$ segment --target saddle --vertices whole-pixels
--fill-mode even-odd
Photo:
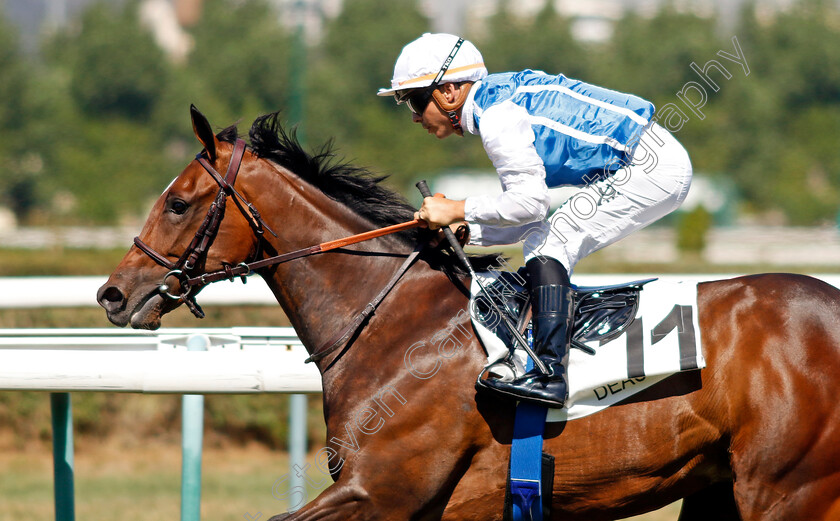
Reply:
[[[581,350],[592,355],[596,354],[594,349],[584,343],[597,341],[599,345],[603,345],[620,335],[636,316],[639,303],[639,293],[644,285],[657,279],[652,278],[612,285],[598,286],[577,286],[573,284],[575,307],[571,347]],[[498,272],[499,276],[474,298],[472,313],[475,320],[498,336],[508,346],[510,353],[504,363],[515,366],[515,374],[524,374],[524,368],[513,354],[514,346],[513,335],[497,315],[490,299],[501,309],[526,337],[530,326],[531,309],[528,288],[530,282],[526,268],[521,268],[516,272]]]

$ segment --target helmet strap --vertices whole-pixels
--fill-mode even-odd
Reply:
[[[448,116],[452,125],[455,130],[461,130],[461,118],[459,112],[465,103],[472,85],[470,82],[465,82],[460,85],[457,98],[453,101],[449,102],[441,91],[435,88],[432,93],[433,100]]]

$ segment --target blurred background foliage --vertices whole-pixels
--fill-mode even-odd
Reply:
[[[431,27],[414,0],[346,0],[339,15],[326,19],[321,36],[306,45],[305,74],[295,78],[291,70],[295,34],[274,7],[263,0],[207,0],[199,20],[186,28],[194,44],[190,54],[176,61],[162,51],[138,17],[138,1],[94,3],[69,25],[44,37],[35,53],[22,51],[15,27],[0,13],[0,159],[0,201],[24,224],[115,224],[142,217],[158,193],[198,149],[189,125],[188,106],[193,102],[219,129],[238,122],[243,134],[257,115],[280,110],[289,125],[301,125],[301,134],[312,149],[332,139],[341,157],[389,176],[391,185],[409,195],[414,181],[451,169],[491,169],[478,139],[451,138],[439,143],[411,122],[408,110],[374,94],[388,83],[400,47]],[[690,152],[696,171],[733,181],[744,202],[743,210],[759,216],[771,213],[789,224],[810,225],[833,222],[840,197],[840,16],[834,3],[806,0],[771,14],[747,5],[736,24],[710,16],[697,16],[666,5],[652,16],[625,13],[606,42],[588,43],[573,39],[570,21],[556,12],[549,1],[537,15],[520,16],[515,2],[507,0],[476,34],[464,34],[478,45],[491,72],[532,68],[566,75],[651,99],[659,108],[673,102],[689,117],[678,136]],[[702,81],[689,65],[702,66],[714,58],[723,63],[732,77],[710,70],[720,89],[706,88],[708,99],[700,117],[681,104],[677,94],[689,82]],[[291,121],[290,101],[295,81],[303,82],[303,121]],[[748,76],[739,64],[720,58],[718,50],[734,54],[732,36],[736,36],[750,69]]]

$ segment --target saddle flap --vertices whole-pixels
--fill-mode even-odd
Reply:
[[[573,340],[581,343],[595,341],[605,343],[619,335],[636,316],[639,292],[644,285],[657,279],[651,278],[619,284],[600,286],[572,286],[575,292],[575,316],[573,330]],[[521,269],[517,272],[497,272],[495,280],[484,286],[485,290],[474,297],[472,310],[474,318],[501,338],[508,347],[512,345],[512,336],[498,316],[492,302],[507,314],[512,323],[517,323],[521,314],[528,312],[525,305],[528,301],[527,286],[529,282],[526,270]]]
[[[644,285],[657,279],[651,278],[620,284],[601,286],[573,286],[576,293],[576,307],[573,331],[573,339],[580,342],[589,342],[597,340],[602,344],[618,336],[637,315],[639,293]]]

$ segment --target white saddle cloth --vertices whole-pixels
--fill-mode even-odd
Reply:
[[[577,419],[596,413],[629,397],[677,372],[705,368],[697,311],[696,283],[655,281],[645,285],[640,292],[638,310],[634,321],[617,337],[602,346],[597,340],[586,344],[596,352],[593,356],[579,349],[571,349],[568,369],[569,399],[564,409],[549,409],[547,421],[564,421]],[[499,337],[473,319],[473,324],[487,352],[489,366],[507,356],[508,348]],[[497,273],[490,272],[477,274],[486,286],[496,279]],[[473,280],[472,297],[481,293],[477,281]],[[515,354],[524,362],[528,355],[519,347]]]

